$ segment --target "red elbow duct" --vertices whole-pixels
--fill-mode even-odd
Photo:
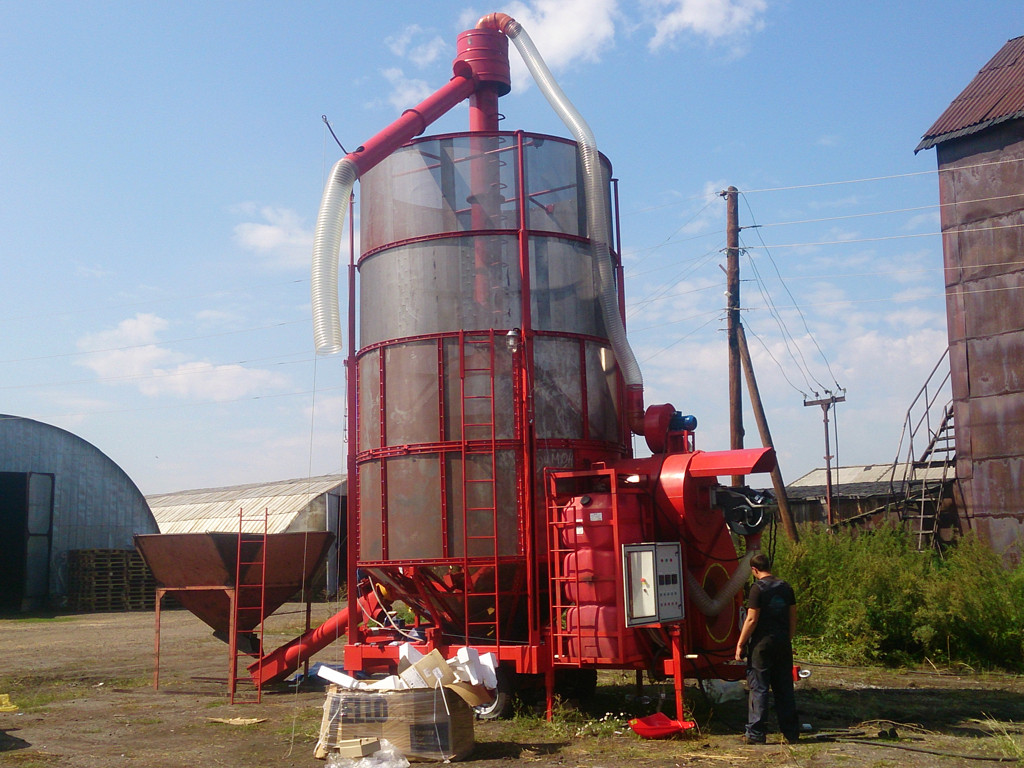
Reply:
[[[515,22],[514,18],[505,13],[495,12],[484,16],[477,22],[476,29],[492,29],[500,31],[503,34],[507,35],[509,26]]]

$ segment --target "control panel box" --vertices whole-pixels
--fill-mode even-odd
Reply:
[[[653,542],[647,543],[622,545],[626,626],[630,627],[679,622],[685,618],[681,547],[680,542]]]

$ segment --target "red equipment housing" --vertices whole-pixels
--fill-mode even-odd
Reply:
[[[326,630],[307,633],[251,668],[264,682],[280,677],[346,629],[345,666],[349,671],[392,671],[397,663],[396,638],[452,655],[463,645],[495,653],[510,677],[534,675],[545,681],[550,705],[557,673],[600,668],[648,669],[675,676],[680,719],[683,674],[736,678],[743,669],[730,663],[737,636],[741,585],[746,577],[729,524],[755,549],[763,520],[749,520],[742,498],[721,495],[716,476],[769,472],[775,464],[771,448],[707,453],[694,450],[694,421],[665,404],[642,409],[642,391],[623,382],[600,309],[583,172],[575,143],[551,136],[498,130],[498,97],[510,90],[506,35],[516,23],[497,13],[461,35],[451,82],[347,157],[357,166],[362,187],[361,254],[350,258],[349,329],[359,328],[359,340],[349,337],[349,606]],[[686,609],[682,621],[627,628],[622,546],[641,542],[680,542]],[[428,124],[466,97],[470,99],[470,133],[414,139]],[[645,435],[653,456],[633,459],[630,431]],[[404,625],[386,608],[400,600],[417,618]],[[617,249],[610,250],[621,311],[622,271]],[[610,163],[600,158],[601,185],[613,189]],[[618,242],[617,201],[608,206]]]

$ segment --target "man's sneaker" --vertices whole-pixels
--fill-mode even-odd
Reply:
[[[763,739],[756,739],[745,734],[739,737],[742,744],[753,745],[763,745],[767,742]]]

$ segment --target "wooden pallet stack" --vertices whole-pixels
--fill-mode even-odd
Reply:
[[[68,606],[72,611],[90,612],[132,611],[153,609],[155,600],[155,582],[141,556],[134,550],[89,549],[68,551]]]

